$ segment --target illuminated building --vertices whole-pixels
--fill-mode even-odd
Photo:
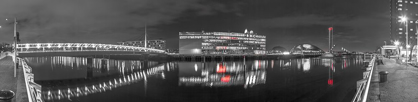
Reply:
[[[401,43],[400,45],[404,48],[406,48],[406,32],[408,32],[408,45],[416,45],[416,38],[418,19],[418,0],[391,0],[390,7],[391,21],[391,40],[394,41],[400,41]],[[406,17],[406,21],[402,21],[402,17]]]
[[[290,52],[293,54],[302,54],[306,55],[313,54],[321,54],[325,52],[318,47],[310,44],[301,44],[299,45],[298,45],[292,48]]]
[[[252,31],[247,32],[247,29],[244,33],[228,32],[179,32],[179,53],[182,54],[265,54],[266,48],[266,36],[257,34]]]
[[[147,44],[147,48],[151,48],[156,49],[165,50],[166,43],[165,40],[148,40],[147,42],[148,42]],[[123,42],[116,42],[120,45],[133,46],[141,47],[144,47],[144,41],[125,41]]]

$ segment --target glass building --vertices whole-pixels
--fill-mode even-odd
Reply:
[[[148,41],[147,46],[147,48],[151,48],[156,49],[164,50],[166,49],[166,45],[165,40],[148,40],[147,43]],[[120,45],[133,46],[141,47],[144,47],[144,41],[125,41],[123,42],[116,42]]]
[[[257,34],[252,31],[247,32],[246,29],[244,33],[228,32],[179,32],[179,54],[265,54],[266,46],[266,36]]]

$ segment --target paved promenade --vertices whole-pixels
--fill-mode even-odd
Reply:
[[[14,69],[12,58],[11,56],[7,56],[3,53],[1,54],[0,55],[0,90],[11,90],[15,92],[16,94],[16,95],[12,100],[12,102],[27,102],[28,100],[26,90],[27,92],[24,82],[23,72],[22,69],[17,70],[18,72],[17,77],[14,77]]]
[[[418,68],[406,64],[401,62],[394,59],[383,58],[384,65],[377,65],[377,69],[379,72],[382,71],[388,71],[389,73],[387,82],[381,83],[379,84],[380,96],[379,98],[381,102],[418,102]]]

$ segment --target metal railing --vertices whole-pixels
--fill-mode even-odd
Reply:
[[[20,52],[50,52],[69,51],[130,51],[145,52],[162,53],[166,53],[164,50],[149,48],[140,47],[132,46],[119,45],[109,44],[88,43],[87,43],[25,43],[21,44],[17,44],[17,45],[16,49]]]
[[[373,56],[368,66],[367,67],[365,72],[363,72],[363,79],[362,79],[358,81],[357,82],[357,86],[356,90],[357,89],[354,97],[352,101],[353,102],[365,102],[367,101],[368,93],[370,85],[370,83],[372,75],[375,65],[376,55],[371,55]]]
[[[17,57],[18,63],[19,61],[22,67],[23,72],[26,86],[27,91],[28,99],[29,102],[43,102],[42,97],[41,88],[42,90],[41,85],[35,83],[34,80],[34,74],[32,72],[32,68],[29,66],[27,64],[25,60]]]

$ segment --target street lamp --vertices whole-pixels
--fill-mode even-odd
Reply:
[[[415,57],[416,55],[416,60],[418,63],[418,23],[417,25],[418,21],[417,19],[415,23],[416,24],[415,27],[416,27],[415,32],[416,30],[416,34],[417,40],[416,38],[417,43],[415,47],[416,52]]]
[[[405,29],[406,27],[405,32],[406,39],[405,37],[406,41],[405,45],[406,43],[406,51],[407,61],[408,59],[408,55],[409,57],[408,52],[408,47],[409,49],[408,45],[409,47],[408,38],[408,18],[405,16],[401,16],[400,18],[401,22],[404,22],[405,24]]]

